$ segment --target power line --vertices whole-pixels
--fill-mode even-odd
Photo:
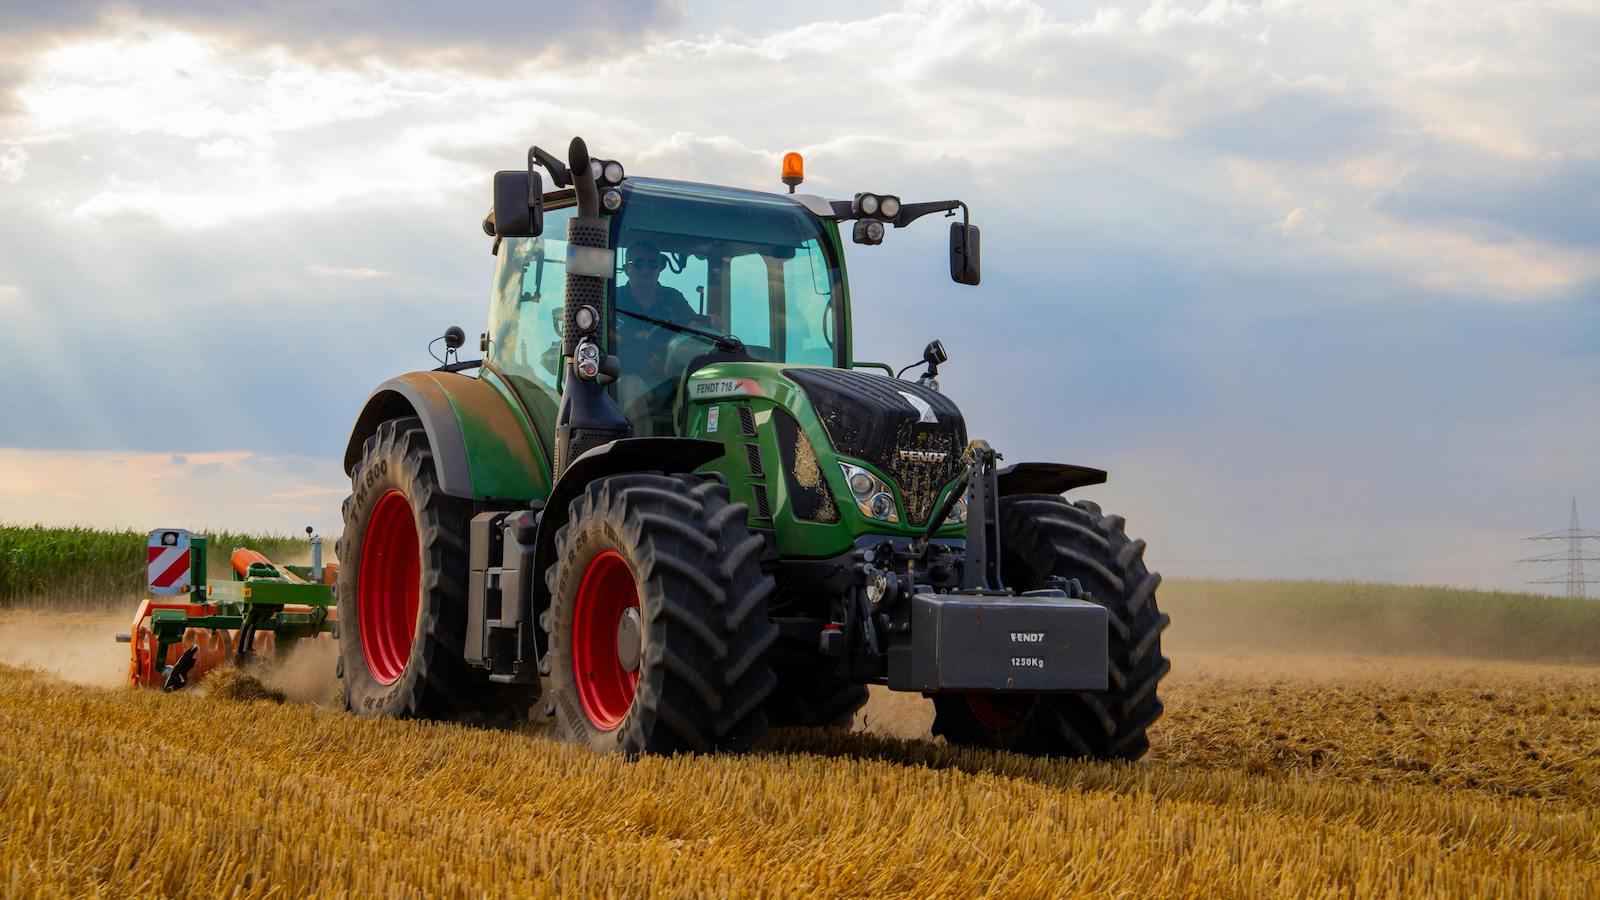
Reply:
[[[1600,533],[1583,531],[1580,526],[1577,504],[1573,497],[1569,529],[1563,532],[1550,532],[1524,539],[1531,541],[1564,540],[1567,545],[1566,551],[1546,554],[1517,561],[1522,563],[1541,564],[1565,561],[1567,568],[1565,576],[1553,576],[1532,580],[1529,584],[1565,584],[1567,598],[1586,598],[1588,583],[1600,583],[1600,578],[1587,577],[1582,563],[1600,561],[1600,556],[1586,554],[1584,541],[1600,541]]]

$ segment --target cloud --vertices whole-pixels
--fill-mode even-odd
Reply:
[[[26,173],[29,156],[25,148],[13,144],[0,149],[0,184],[15,184],[21,181]]]
[[[639,38],[674,22],[684,14],[680,4],[655,0],[596,0],[559,6],[504,2],[429,3],[424,0],[345,0],[337,3],[291,0],[269,4],[231,0],[195,4],[178,0],[54,0],[9,4],[6,25],[11,34],[65,41],[131,23],[158,24],[218,39],[240,47],[280,46],[330,64],[348,63],[352,59],[380,58],[411,63],[443,61],[458,67],[513,69],[544,52],[561,51],[574,56]]]
[[[1589,154],[1530,159],[1512,167],[1496,166],[1481,154],[1460,155],[1410,173],[1377,198],[1377,207],[1390,215],[1439,227],[1464,227],[1484,236],[1524,235],[1565,247],[1600,248],[1600,147],[1595,147]]]
[[[364,280],[389,277],[392,273],[387,271],[368,267],[342,267],[323,265],[310,265],[304,268],[307,273],[315,276],[324,277]]]
[[[985,285],[973,291],[946,281],[943,224],[931,218],[873,248],[849,247],[857,356],[907,363],[936,335],[954,355],[945,387],[1011,458],[1065,458],[1115,469],[1104,497],[1135,512],[1147,535],[1194,556],[1257,540],[1289,543],[1310,509],[1317,542],[1364,531],[1387,495],[1406,497],[1384,541],[1472,516],[1462,497],[1540,529],[1539,509],[1595,463],[1596,427],[1568,417],[1573,385],[1600,385],[1600,258],[1592,239],[1599,57],[1582,51],[1596,18],[1573,6],[1143,3],[1089,10],[1007,0],[917,1],[884,9],[833,2],[818,19],[670,6],[579,66],[546,64],[536,40],[514,66],[499,51],[539,17],[525,14],[496,38],[492,18],[443,24],[432,41],[413,25],[332,26],[323,46],[291,42],[253,12],[236,26],[157,7],[68,6],[27,49],[16,114],[0,122],[0,153],[25,153],[21,177],[2,181],[0,310],[31,337],[0,360],[0,377],[33,399],[26,416],[0,417],[0,444],[202,454],[249,448],[319,466],[339,456],[360,401],[387,376],[433,365],[425,345],[449,323],[481,330],[493,264],[480,228],[493,170],[519,166],[529,142],[560,150],[574,132],[633,173],[774,189],[782,151],[807,155],[807,191],[842,197],[866,189],[968,201],[985,237]],[[285,464],[280,503],[317,481]],[[252,479],[254,470],[213,461],[206,477]],[[173,415],[204,409],[204,427],[173,429]]]
[[[329,534],[340,526],[337,497],[348,491],[337,460],[263,455],[245,450],[180,454],[0,448],[0,506],[7,522],[132,528],[142,530],[169,526],[296,534],[308,523]],[[307,468],[315,474],[310,480],[303,472]]]

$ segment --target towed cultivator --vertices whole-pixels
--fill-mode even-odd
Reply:
[[[117,635],[117,641],[131,644],[129,680],[132,685],[173,691],[219,666],[287,655],[298,640],[335,632],[335,614],[332,587],[338,565],[322,566],[320,537],[311,536],[312,564],[307,566],[278,565],[252,549],[234,549],[230,557],[233,579],[214,583],[207,580],[207,538],[179,529],[159,529],[149,533],[147,595],[133,618],[131,633]]]

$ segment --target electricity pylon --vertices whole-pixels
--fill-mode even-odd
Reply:
[[[1577,504],[1575,497],[1572,501],[1570,525],[1568,529],[1529,537],[1528,541],[1563,541],[1567,543],[1566,550],[1519,560],[1523,563],[1541,564],[1565,562],[1567,566],[1566,576],[1554,576],[1533,580],[1529,584],[1565,584],[1567,598],[1583,598],[1587,596],[1586,587],[1588,583],[1600,583],[1600,578],[1586,577],[1583,562],[1600,562],[1600,555],[1590,555],[1585,546],[1586,541],[1600,541],[1600,532],[1584,531],[1580,528]]]

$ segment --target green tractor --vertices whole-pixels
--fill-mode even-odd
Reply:
[[[631,753],[746,751],[769,726],[847,726],[875,684],[932,697],[935,732],[951,743],[1061,756],[1137,759],[1162,708],[1156,686],[1167,671],[1153,574],[1120,518],[1062,493],[1106,480],[1101,470],[1049,462],[1006,465],[984,441],[969,440],[960,410],[937,389],[943,346],[929,343],[918,379],[854,357],[841,227],[868,246],[932,213],[950,217],[950,273],[957,283],[979,284],[979,236],[962,201],[912,203],[872,192],[837,201],[794,192],[803,175],[798,154],[784,159],[785,194],[626,176],[619,162],[592,158],[579,138],[563,160],[534,146],[525,169],[495,173],[493,207],[483,224],[497,258],[482,360],[459,360],[462,329],[447,330],[441,367],[395,377],[374,391],[358,417],[344,459],[353,487],[345,505],[336,593],[346,705],[357,715],[482,720],[544,712],[564,737],[595,749]]]

